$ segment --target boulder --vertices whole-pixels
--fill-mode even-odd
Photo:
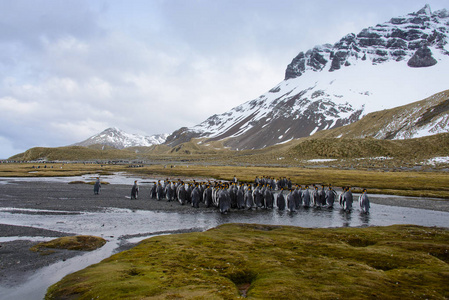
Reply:
[[[414,68],[429,67],[434,65],[437,64],[437,60],[433,58],[431,50],[426,46],[423,47],[418,49],[415,53],[410,59],[407,63],[408,66]]]

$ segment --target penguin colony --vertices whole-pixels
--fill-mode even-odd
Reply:
[[[302,207],[306,208],[313,207],[322,207],[333,208],[337,198],[340,206],[344,211],[351,212],[353,209],[353,195],[349,187],[344,187],[340,195],[338,195],[331,185],[319,187],[315,185],[311,187],[292,184],[291,180],[284,178],[275,179],[266,177],[256,177],[253,183],[240,184],[234,176],[233,181],[229,182],[220,181],[196,182],[184,182],[179,179],[176,181],[171,181],[167,179],[163,181],[160,180],[151,187],[151,198],[157,200],[176,201],[183,205],[190,205],[198,209],[201,203],[208,207],[217,207],[221,213],[227,213],[232,209],[271,209],[275,208],[282,210],[296,211]],[[359,198],[359,204],[362,213],[369,214],[370,204],[366,189],[365,188]],[[139,188],[136,180],[131,190],[131,199],[137,199]]]

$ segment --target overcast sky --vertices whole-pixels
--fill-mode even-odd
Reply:
[[[420,9],[427,3],[435,10],[449,8],[448,1],[382,0],[371,1],[355,0],[338,1],[334,0],[130,0],[122,1],[44,0],[0,0],[0,158],[6,158],[36,146],[53,147],[64,146],[79,142],[109,127],[117,127],[127,132],[148,135],[172,132],[180,127],[196,125],[212,115],[222,113],[244,102],[256,98],[283,80],[286,67],[300,51],[306,51],[316,45],[335,42],[348,33],[357,33],[365,28]]]

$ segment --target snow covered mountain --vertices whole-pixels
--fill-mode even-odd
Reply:
[[[74,146],[88,146],[97,144],[109,146],[119,149],[130,147],[139,146],[149,146],[156,145],[164,143],[168,135],[169,134],[160,134],[149,136],[145,136],[134,134],[130,134],[123,131],[117,128],[113,127],[114,128],[109,128],[100,133],[93,136],[79,143],[74,144]]]
[[[350,33],[336,43],[317,46],[305,52],[300,52],[287,67],[284,80],[259,98],[247,102],[219,115],[214,115],[196,126],[189,128],[182,128],[172,133],[167,139],[166,144],[174,146],[194,138],[205,138],[203,142],[219,140],[225,140],[225,145],[234,149],[255,149],[286,142],[290,140],[311,135],[320,130],[335,128],[355,122],[368,113],[400,106],[423,99],[449,88],[448,78],[449,72],[449,12],[445,9],[433,12],[428,5],[417,12],[394,18],[384,23],[364,29],[358,34]],[[431,135],[431,131],[425,132],[421,131],[420,135]]]

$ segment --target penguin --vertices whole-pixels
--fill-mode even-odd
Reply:
[[[264,207],[268,209],[272,209],[274,204],[273,198],[273,194],[269,186],[267,184],[267,186],[264,193],[264,203],[265,203]]]
[[[345,211],[349,212],[352,210],[353,202],[353,197],[352,193],[350,189],[350,187],[347,187],[343,197],[344,199],[344,205],[343,207]]]
[[[307,208],[310,207],[310,194],[308,188],[308,186],[306,186],[302,193],[303,205],[303,206]]]
[[[325,206],[326,205],[325,194],[325,189],[324,184],[321,189],[321,190],[318,191],[318,195],[320,204],[321,206]]]
[[[314,189],[312,193],[312,200],[313,206],[319,207],[321,206],[320,201],[318,187],[314,185],[313,187]]]
[[[98,176],[94,185],[94,194],[97,195],[99,194],[101,186],[100,178]]]
[[[260,189],[260,185],[259,185],[254,189],[253,196],[252,194],[254,201],[254,205],[258,208],[262,207],[263,205],[263,199],[262,194]]]
[[[252,193],[251,187],[252,186],[248,185],[248,188],[245,194],[244,198],[245,206],[248,210],[252,208],[255,204],[254,203],[253,191]]]
[[[281,190],[279,194],[277,195],[276,204],[277,208],[280,210],[284,210],[286,205],[285,200],[285,198],[283,194],[283,188],[281,188]]]
[[[362,213],[367,214],[369,214],[370,204],[369,198],[367,194],[367,190],[365,188],[362,193],[359,197],[359,203]]]
[[[192,186],[191,184],[187,184],[186,189],[186,201],[189,203],[191,203]]]
[[[174,191],[173,191],[171,183],[170,182],[166,185],[165,190],[165,194],[168,201],[169,202],[171,202],[173,199],[174,195]]]
[[[329,188],[326,192],[325,197],[326,204],[329,208],[333,208],[333,205],[336,197],[336,193],[332,188],[330,185]]]
[[[344,194],[346,190],[346,187],[342,187],[342,191],[339,196],[339,203],[341,207],[344,207]]]
[[[164,198],[164,194],[162,184],[161,186],[160,180],[157,185],[157,199],[158,201],[163,199]]]
[[[245,208],[245,204],[244,193],[242,188],[238,188],[236,194],[237,204],[237,208],[240,209],[241,209]]]
[[[204,191],[203,194],[204,203],[208,209],[210,207],[213,205],[212,196],[212,188],[208,185]]]
[[[137,199],[139,189],[137,183],[137,179],[136,181],[135,179],[134,184],[131,190],[131,199]]]
[[[178,190],[178,201],[179,201],[181,205],[185,205],[186,201],[186,191],[184,183],[183,183],[179,185]]]
[[[200,192],[198,186],[195,186],[192,191],[191,196],[191,202],[192,207],[197,208],[199,208],[200,198]]]
[[[154,183],[151,189],[151,197],[152,199],[156,199],[157,197],[157,183]]]
[[[290,192],[287,197],[287,204],[288,210],[292,212],[296,211],[297,207],[296,208],[296,203],[295,199],[294,192],[293,190],[290,190]]]
[[[234,183],[232,183],[228,190],[229,194],[230,194],[231,202],[231,208],[237,208],[237,188]]]
[[[219,210],[222,214],[226,214],[230,209],[230,196],[229,198],[226,194],[226,190],[223,188],[222,187],[218,193],[218,204]]]
[[[295,209],[299,209],[302,204],[302,197],[301,188],[297,186],[296,187],[293,191],[292,189],[292,196],[294,203]]]

